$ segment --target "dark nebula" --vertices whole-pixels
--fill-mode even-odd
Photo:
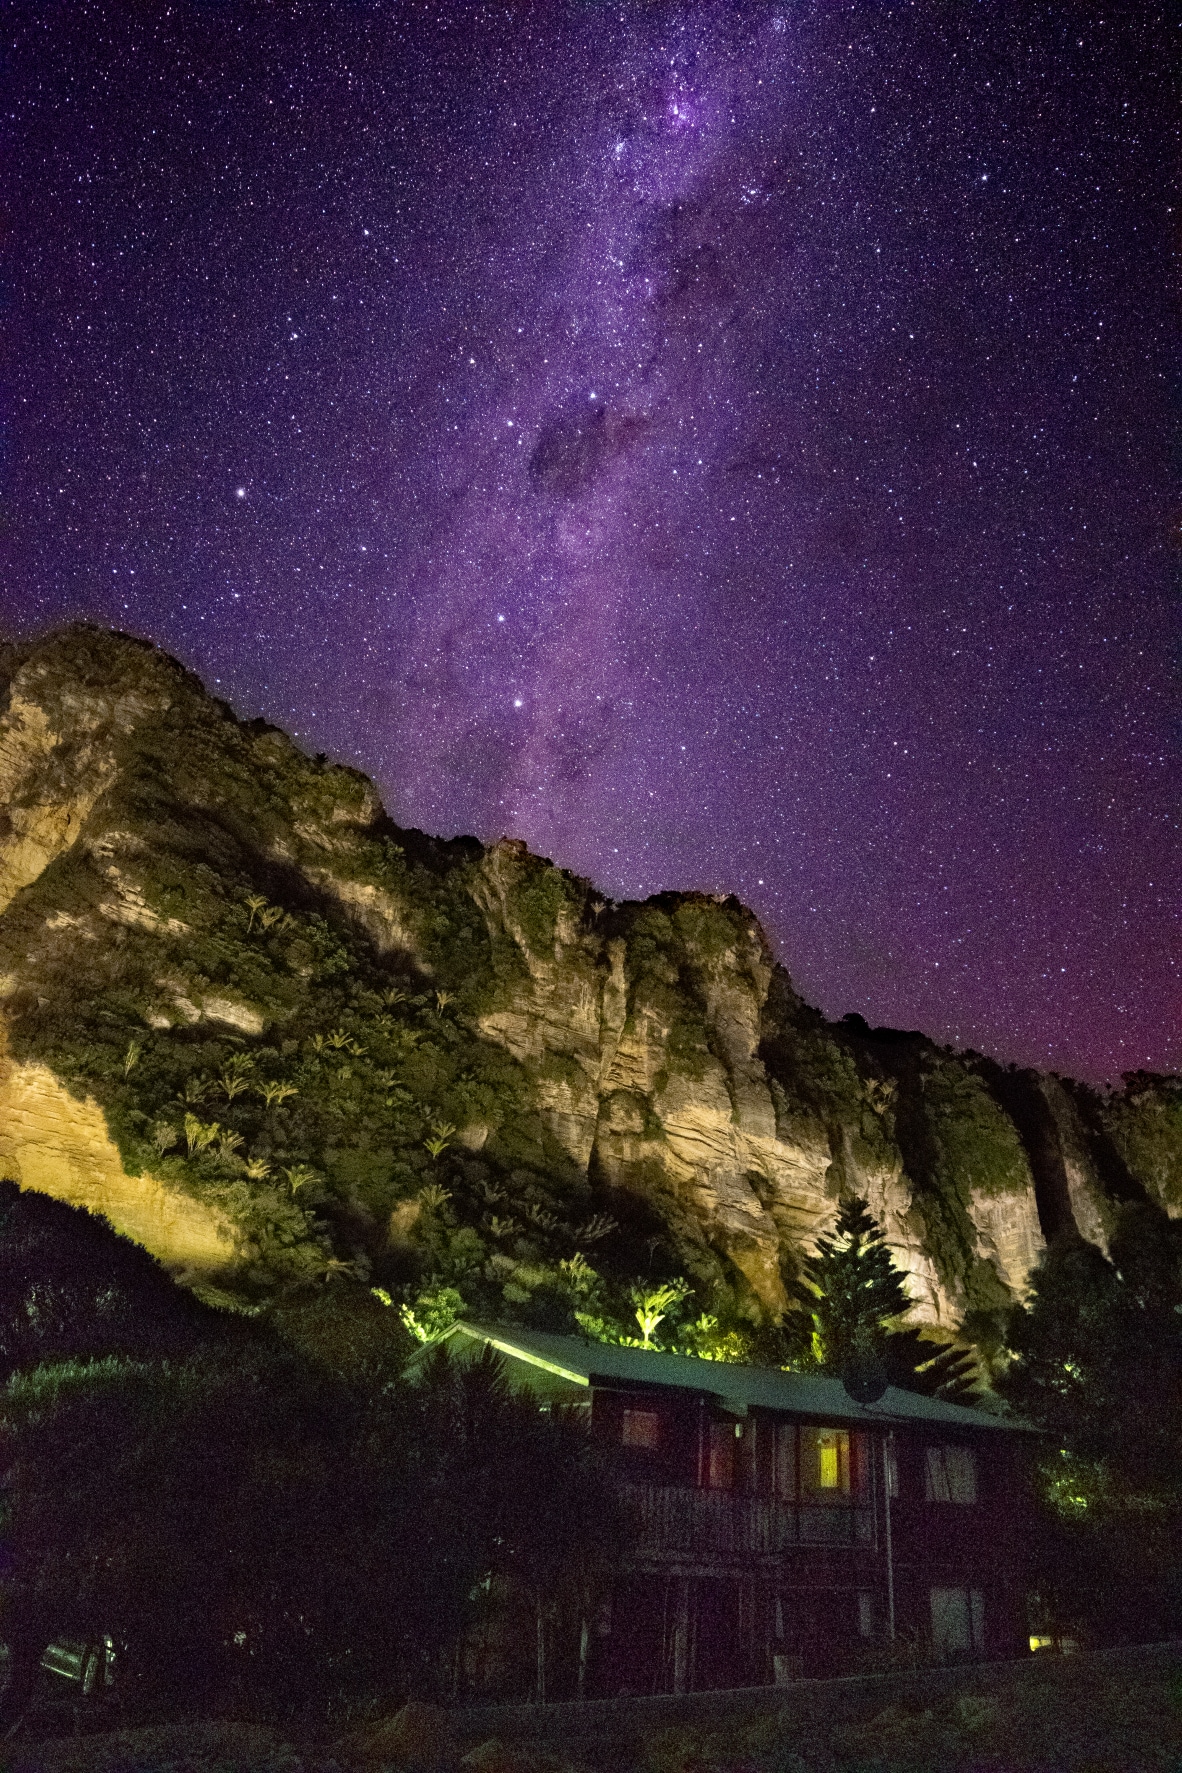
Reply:
[[[439,832],[513,833],[621,897],[675,887],[734,890],[757,909],[802,992],[821,1006],[1094,1078],[1179,1063],[1177,609],[1171,602],[1171,371],[1177,360],[1169,264],[1176,138],[1166,12],[1157,8],[999,3],[420,5],[175,0],[169,5],[12,5],[5,13],[8,196],[4,619],[23,632],[81,614],[152,636],[228,698],[375,774],[397,819]]]

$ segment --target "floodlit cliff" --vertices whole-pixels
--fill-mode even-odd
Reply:
[[[525,1311],[570,1280],[575,1253],[604,1275],[684,1273],[700,1296],[755,1320],[779,1313],[798,1257],[847,1191],[867,1195],[929,1321],[979,1332],[1021,1291],[1046,1237],[1072,1227],[1100,1243],[1121,1200],[1146,1198],[1182,1211],[1182,1080],[1138,1075],[1116,1096],[938,1048],[921,1036],[827,1021],[800,1000],[753,917],[738,901],[684,893],[619,905],[515,843],[439,842],[393,825],[364,776],[303,753],[264,722],[242,723],[173,660],[125,636],[76,627],[5,654],[0,666],[0,1175],[104,1214],[195,1284],[256,1293],[341,1274],[394,1290],[432,1277],[492,1310]]]

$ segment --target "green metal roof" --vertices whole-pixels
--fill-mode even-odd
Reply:
[[[787,1372],[780,1369],[708,1361],[653,1350],[598,1343],[588,1339],[502,1325],[488,1326],[459,1322],[444,1340],[459,1337],[490,1345],[503,1354],[580,1387],[660,1386],[707,1396],[727,1410],[741,1415],[753,1406],[809,1418],[867,1426],[938,1425],[949,1429],[1030,1431],[1030,1424],[892,1387],[872,1406],[855,1403],[838,1379]]]

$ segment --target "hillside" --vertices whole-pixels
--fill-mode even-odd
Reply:
[[[754,1322],[777,1316],[797,1257],[846,1191],[869,1197],[927,1321],[981,1336],[1020,1289],[1046,1238],[1072,1228],[1102,1244],[1117,1204],[1141,1197],[1182,1212],[1182,1080],[1137,1074],[1118,1095],[940,1048],[920,1035],[829,1022],[799,999],[753,916],[737,900],[684,893],[617,905],[515,842],[440,841],[395,826],[363,775],[305,754],[265,722],[242,723],[172,659],[129,637],[75,626],[0,657],[0,1176],[102,1213],[200,1290],[248,1299],[339,1275],[392,1291],[448,1283],[479,1310],[537,1315],[581,1285],[588,1265],[605,1277],[687,1275],[701,1309]]]

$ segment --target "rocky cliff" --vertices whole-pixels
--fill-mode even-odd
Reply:
[[[430,1274],[494,1309],[525,1309],[583,1260],[605,1273],[685,1273],[700,1296],[758,1320],[778,1313],[797,1257],[846,1191],[867,1195],[930,1323],[979,1329],[1020,1292],[1046,1238],[1071,1227],[1102,1244],[1116,1206],[1134,1197],[1182,1211],[1182,1080],[1139,1075],[1112,1097],[848,1018],[834,1026],[799,999],[752,915],[734,899],[671,893],[619,905],[515,843],[441,842],[394,826],[363,776],[306,754],[266,723],[242,723],[173,660],[128,637],[75,627],[4,655],[0,680],[0,1175],[103,1213],[191,1281],[240,1291],[304,1283],[336,1272],[395,1289]]]

